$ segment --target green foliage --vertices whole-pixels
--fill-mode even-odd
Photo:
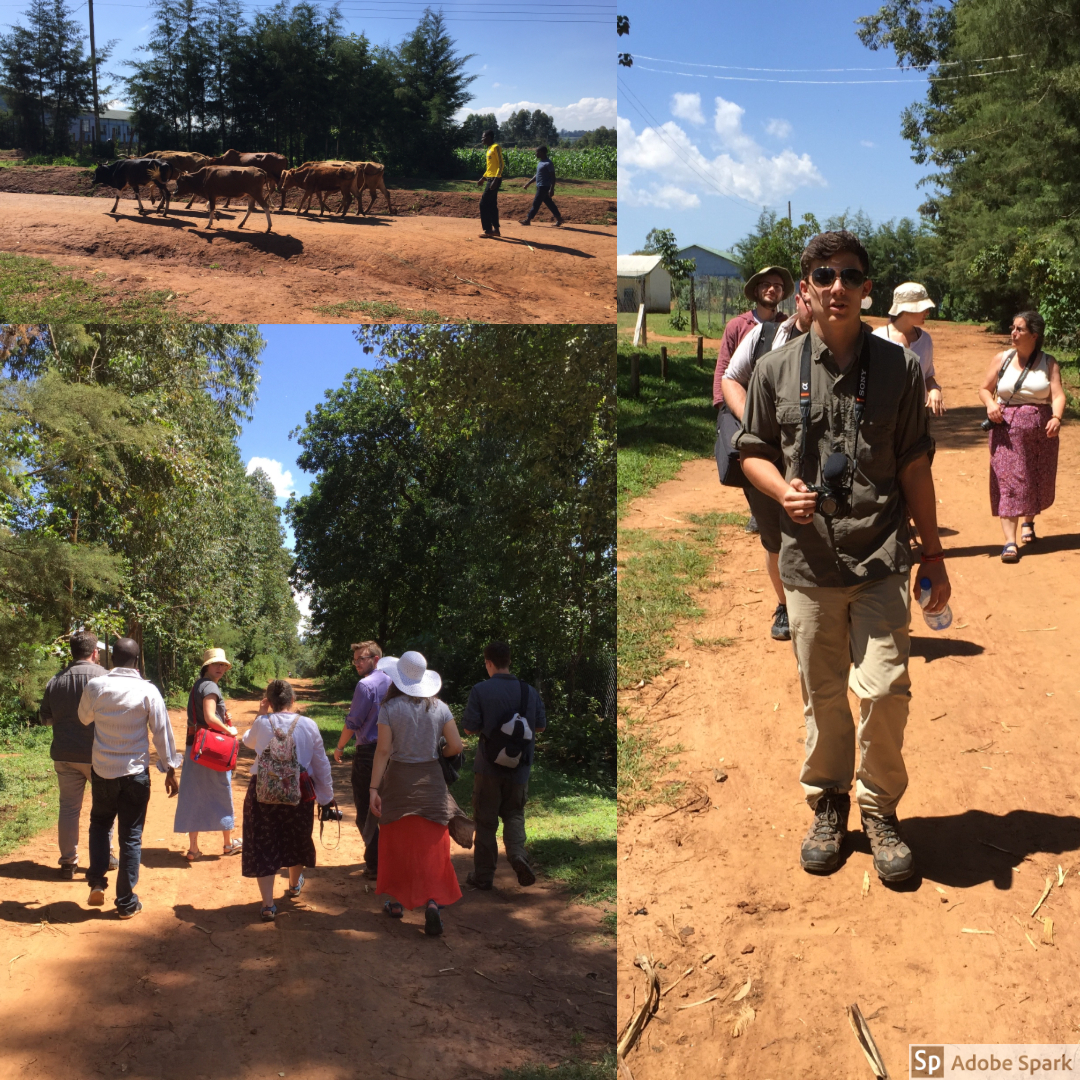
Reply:
[[[551,149],[550,157],[555,167],[557,177],[583,179],[616,180],[616,148],[607,146],[584,149]],[[535,172],[536,158],[532,149],[507,147],[503,149],[508,174],[512,176],[529,176]],[[459,174],[480,176],[486,169],[486,150],[474,148],[459,148],[454,151]]]
[[[494,113],[480,114],[469,113],[461,125],[460,132],[463,143],[470,146],[480,145],[483,132],[489,130],[495,132],[496,142],[501,139],[500,126]]]
[[[501,1080],[615,1080],[617,1073],[614,1051],[608,1053],[599,1061],[592,1062],[576,1061],[567,1061],[554,1066],[540,1065],[528,1065],[516,1068],[506,1068],[502,1070]]]
[[[941,284],[942,314],[955,319],[992,319],[1003,328],[1018,310],[1036,306],[1052,320],[1056,341],[1073,346],[1080,317],[1076,267],[1080,266],[1080,225],[1074,213],[1080,191],[1080,0],[1047,6],[1030,0],[988,0],[950,5],[891,0],[874,15],[861,19],[860,37],[870,49],[893,48],[900,65],[935,70],[925,101],[906,109],[900,122],[916,162],[931,165],[933,191],[921,210],[932,223],[935,265]]]
[[[652,726],[640,721],[634,721],[625,714],[618,733],[618,807],[620,814],[631,814],[651,804],[672,801],[685,786],[682,782],[661,782],[678,764],[672,757],[686,749],[680,744],[663,745]]]
[[[574,149],[582,149],[594,147],[617,147],[617,129],[602,126],[593,130],[588,131],[573,143]]]
[[[645,253],[661,255],[661,265],[670,275],[676,300],[677,310],[669,319],[671,327],[679,332],[686,328],[686,321],[682,313],[682,291],[680,286],[692,276],[696,267],[695,259],[680,259],[678,255],[679,247],[672,230],[652,228],[646,236]]]
[[[775,211],[763,210],[759,218],[754,231],[734,245],[733,252],[737,257],[745,280],[766,266],[782,266],[789,270],[796,281],[801,277],[800,256],[809,239],[822,230],[813,214],[805,214],[800,225],[796,226],[786,217],[779,217]]]
[[[379,371],[356,371],[313,412],[298,435],[301,467],[316,475],[309,495],[288,504],[296,539],[295,583],[312,597],[312,626],[324,645],[328,664],[344,673],[351,642],[373,637],[390,653],[418,647],[443,676],[448,701],[463,703],[472,684],[482,678],[481,649],[493,637],[511,642],[516,673],[540,686],[551,718],[544,753],[581,771],[613,769],[613,716],[596,719],[596,701],[605,702],[613,635],[614,360],[610,327],[469,326],[461,327],[361,327],[357,336],[368,351],[378,346],[386,365]]]
[[[551,149],[559,144],[558,129],[552,117],[538,109],[531,113],[527,110],[522,109],[511,114],[499,129],[499,137],[506,140],[513,145],[535,147],[539,145],[547,145]]]
[[[0,858],[8,855],[17,847],[47,825],[55,825],[58,808],[56,777],[49,752],[52,732],[50,727],[23,728],[19,730],[4,726],[0,718]]]

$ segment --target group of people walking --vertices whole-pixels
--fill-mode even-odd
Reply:
[[[498,195],[507,170],[505,156],[493,130],[487,130],[482,133],[481,140],[486,149],[485,172],[475,183],[484,185],[479,207],[483,239],[500,237],[501,233],[498,203]],[[547,146],[538,146],[535,151],[537,166],[535,176],[521,185],[524,190],[535,183],[535,194],[533,204],[520,224],[529,226],[542,206],[546,206],[553,216],[555,225],[561,227],[564,223],[561,213],[553,200],[556,178],[555,170]]]
[[[838,230],[813,236],[802,254],[795,315],[785,318],[778,308],[797,288],[786,267],[765,267],[745,283],[752,309],[726,324],[712,390],[718,411],[716,454],[721,483],[744,488],[752,516],[748,531],[759,532],[778,602],[770,634],[794,645],[807,730],[801,780],[814,820],[801,846],[800,863],[810,873],[828,873],[839,867],[853,788],[878,875],[886,882],[905,881],[914,871],[914,857],[902,834],[896,812],[908,781],[902,751],[910,694],[910,570],[918,563],[916,599],[929,582],[928,615],[945,611],[951,590],[938,531],[932,465],[934,445],[927,418],[946,412],[925,314],[935,306],[923,285],[909,281],[895,288],[888,323],[874,331],[861,320],[873,286],[868,253],[853,233]],[[1036,543],[1034,518],[1054,502],[1058,441],[1066,400],[1056,359],[1042,350],[1045,322],[1036,311],[1022,311],[1012,320],[1011,347],[994,356],[979,392],[989,433],[991,513],[1000,519],[1005,541],[1001,561],[1015,564],[1021,544]],[[847,704],[849,688],[861,699],[857,724]]]
[[[222,649],[208,649],[188,698],[186,748],[179,754],[161,692],[138,673],[139,647],[133,639],[119,638],[112,647],[113,669],[100,667],[96,635],[84,631],[71,636],[72,663],[48,683],[41,708],[42,721],[54,725],[53,756],[62,794],[58,830],[61,876],[71,880],[78,868],[79,819],[86,780],[91,782],[89,906],[104,906],[109,870],[117,870],[115,907],[123,920],[143,910],[137,894],[142,832],[150,795],[150,738],[170,797],[178,796],[173,830],[188,834],[188,862],[201,859],[200,833],[221,831],[223,856],[241,855],[241,875],[258,881],[263,922],[277,916],[274,888],[279,869],[288,869],[287,897],[299,898],[306,884],[304,870],[317,865],[313,833],[316,804],[323,820],[338,817],[331,768],[318,725],[296,710],[293,686],[286,680],[271,680],[242,742],[256,754],[243,804],[243,841],[235,836],[232,783],[239,734],[225,707],[221,682],[231,665]],[[474,765],[473,819],[464,814],[449,790],[461,767],[464,744],[450,708],[438,696],[443,681],[418,651],[386,658],[375,641],[352,645],[354,667],[360,676],[334,756],[339,763],[350,740],[358,740],[351,776],[358,825],[365,847],[365,876],[376,880],[388,916],[401,919],[405,909],[425,908],[425,933],[442,934],[441,910],[463,895],[451,860],[450,840],[475,849],[474,869],[465,880],[476,889],[491,890],[498,856],[495,833],[502,818],[506,856],[522,886],[536,881],[525,851],[524,809],[536,735],[547,725],[540,693],[510,673],[510,646],[492,641],[483,653],[489,679],[472,687],[463,716],[465,731],[480,735]],[[110,861],[110,837],[114,824],[119,837],[119,858]]]

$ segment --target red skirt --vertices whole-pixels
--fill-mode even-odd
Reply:
[[[431,898],[442,906],[456,902],[462,895],[450,857],[450,839],[447,826],[413,814],[380,827],[377,891],[391,896],[409,910],[421,907]]]

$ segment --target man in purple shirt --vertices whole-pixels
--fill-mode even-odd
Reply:
[[[372,821],[372,827],[365,836],[369,813],[369,789],[371,785],[372,767],[378,735],[377,724],[379,709],[391,683],[390,675],[375,668],[382,655],[381,647],[373,640],[351,645],[353,656],[353,665],[360,677],[334,754],[335,762],[341,763],[343,750],[355,734],[357,744],[351,775],[357,826],[365,840],[365,877],[376,880],[378,861],[378,825]]]

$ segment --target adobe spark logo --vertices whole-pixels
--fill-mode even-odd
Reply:
[[[921,1046],[911,1045],[910,1050],[910,1077],[914,1080],[931,1080],[931,1078],[945,1078],[944,1046]]]

